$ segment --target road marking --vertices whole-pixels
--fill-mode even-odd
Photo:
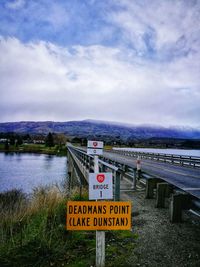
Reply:
[[[196,191],[200,190],[200,188],[181,188],[182,190],[189,191]]]
[[[191,178],[196,178],[200,179],[200,176],[193,175],[189,174],[186,174],[179,171],[170,170],[165,167],[166,168],[164,168],[160,166],[153,166],[151,165],[153,164],[149,163],[143,161],[144,166],[145,165],[148,165],[155,168],[159,169],[163,169],[161,170],[169,172],[176,174],[177,174]],[[124,157],[118,157],[122,159],[123,161]],[[116,156],[115,159],[116,161]],[[172,166],[174,166],[173,164]],[[126,165],[126,162],[125,163]]]
[[[169,169],[157,166],[155,166],[155,168],[164,170],[165,171],[170,172],[176,174],[180,174],[181,175],[190,177],[195,178],[200,178],[200,176],[197,176],[183,173],[178,171],[170,170]],[[144,162],[144,166],[145,164],[151,166],[152,168],[152,165],[148,163]]]

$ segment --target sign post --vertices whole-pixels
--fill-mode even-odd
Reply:
[[[104,267],[105,265],[105,231],[96,231],[96,266],[99,267]],[[98,174],[99,170],[98,161],[98,157],[96,154],[94,157],[94,173]]]
[[[105,232],[103,231],[96,231],[96,266],[99,267],[104,267],[105,265]],[[88,141],[87,146],[87,154],[94,155],[94,172],[97,176],[99,174],[98,157],[98,155],[102,155],[103,153],[103,142],[99,141]],[[89,199],[95,199],[91,196],[91,192],[93,191],[90,190],[92,186],[92,178],[94,178],[90,176],[89,183]],[[100,195],[101,193],[103,191],[100,191]],[[102,179],[101,177],[99,181]],[[96,200],[98,199],[100,198],[96,198]]]
[[[88,141],[87,154],[94,155],[94,173],[89,173],[89,200],[97,200],[95,201],[86,201],[82,202],[76,201],[68,201],[67,206],[67,230],[96,230],[96,267],[105,267],[105,230],[131,230],[131,202],[120,202],[120,193],[119,189],[120,177],[116,176],[115,195],[115,201],[106,202],[102,200],[109,199],[113,199],[113,180],[112,173],[99,173],[98,156],[103,154],[103,142],[95,141]],[[103,201],[96,201],[101,200]]]

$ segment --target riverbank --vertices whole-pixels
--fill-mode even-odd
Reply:
[[[39,267],[60,266],[80,267],[95,266],[95,249],[96,245],[95,236],[95,231],[85,232],[87,231],[66,231],[66,200],[88,200],[87,190],[83,190],[81,198],[79,192],[75,190],[69,195],[65,192],[54,186],[54,187],[37,188],[34,192],[29,200],[24,193],[18,190],[14,190],[4,193],[0,193],[0,214],[1,218],[0,225],[0,267],[19,267],[35,266]],[[128,256],[135,246],[136,235],[129,231],[110,231],[106,233],[106,266],[111,267],[124,266],[131,267],[131,264],[126,264]]]
[[[34,191],[32,196],[29,200],[21,191],[14,190],[0,195],[0,214],[1,218],[0,225],[0,267],[17,267],[36,266],[40,267],[55,266],[85,267],[95,266],[95,231],[66,231],[66,200],[88,200],[87,192],[84,190],[81,198],[78,190],[73,191],[70,196],[56,186],[50,187],[40,188]],[[169,222],[168,209],[155,209],[155,199],[144,199],[144,191],[141,189],[134,192],[123,192],[121,196],[123,201],[132,199],[132,231],[106,231],[106,267],[130,267],[134,266],[153,267],[192,267],[199,266],[200,262],[200,222],[194,217],[192,217],[185,213],[183,223],[173,224]]]
[[[33,153],[44,154],[53,155],[66,156],[67,154],[66,148],[64,145],[60,146],[57,145],[52,147],[48,147],[44,145],[34,144],[25,144],[18,146],[17,147],[13,145],[12,147],[10,144],[9,148],[5,149],[5,145],[1,144],[0,145],[0,152],[4,152],[7,153],[11,152],[22,153]]]

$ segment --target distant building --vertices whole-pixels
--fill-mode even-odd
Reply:
[[[33,143],[36,144],[45,144],[45,141],[43,140],[33,140]]]
[[[5,138],[1,138],[0,141],[1,144],[5,144],[7,141],[10,142],[10,140]]]

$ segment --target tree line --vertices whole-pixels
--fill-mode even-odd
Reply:
[[[47,135],[41,135],[35,134],[37,135],[24,134],[20,134],[12,132],[7,132],[9,133],[0,133],[0,143],[4,144],[5,149],[8,150],[10,146],[14,146],[17,147],[24,144],[43,144],[47,147],[54,147],[55,145],[60,146],[62,146],[66,144],[67,138],[64,134],[57,134],[49,132]]]

